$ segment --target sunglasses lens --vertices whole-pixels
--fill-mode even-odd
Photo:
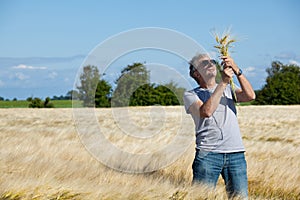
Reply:
[[[212,60],[205,60],[201,62],[201,66],[206,66],[210,64],[214,64],[214,66],[217,62],[215,60],[211,59]]]
[[[208,60],[204,60],[202,63],[203,66],[206,66],[210,63],[209,62]]]

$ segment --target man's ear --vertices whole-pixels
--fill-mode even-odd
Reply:
[[[201,73],[200,75],[199,71],[195,70],[194,75],[195,77],[200,78],[201,77]]]

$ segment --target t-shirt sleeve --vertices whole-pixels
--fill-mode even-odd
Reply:
[[[198,96],[193,92],[191,91],[187,91],[185,92],[184,93],[183,99],[184,103],[185,109],[188,114],[190,114],[190,112],[188,111],[191,105],[195,102],[199,100]]]

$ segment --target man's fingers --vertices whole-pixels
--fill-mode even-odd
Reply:
[[[222,57],[223,61],[221,63],[222,66],[225,67],[232,67],[233,65],[233,63],[231,58],[227,56],[224,56]]]
[[[234,73],[232,69],[232,68],[227,67],[227,68],[224,69],[225,74],[228,76],[232,77]]]
[[[220,58],[224,60],[228,58],[228,56],[222,56],[222,57]]]

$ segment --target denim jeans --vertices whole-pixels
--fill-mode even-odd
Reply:
[[[247,198],[248,196],[247,166],[244,154],[244,152],[230,153],[223,153],[205,152],[197,150],[196,153],[192,168],[193,168],[193,183],[203,183],[215,187],[218,180],[220,173],[225,181],[227,195],[230,198],[237,196]]]

